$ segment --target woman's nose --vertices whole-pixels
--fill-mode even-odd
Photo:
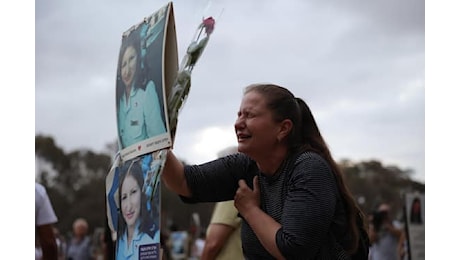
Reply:
[[[235,129],[240,129],[244,128],[245,124],[244,125],[244,120],[240,117],[238,117],[235,122],[234,125]]]

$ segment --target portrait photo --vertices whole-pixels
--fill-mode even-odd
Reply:
[[[169,5],[167,5],[156,12],[122,34],[122,38],[117,67],[116,86],[116,108],[118,141],[123,162],[137,156],[171,146],[171,141],[169,130],[164,74],[164,60],[165,30]]]
[[[118,259],[159,259],[160,249],[160,184],[160,173],[165,161],[153,153],[148,154],[125,162],[119,167],[118,188],[118,215],[116,253]]]

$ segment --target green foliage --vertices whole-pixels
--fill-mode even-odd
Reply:
[[[70,167],[68,159],[64,152],[61,148],[57,147],[52,137],[42,136],[38,135],[35,139],[35,154],[43,159],[52,163],[56,170],[59,171]]]
[[[72,221],[78,217],[83,217],[87,219],[90,225],[90,233],[96,228],[106,226],[105,178],[112,164],[112,154],[96,153],[89,151],[74,151],[66,153],[56,145],[52,137],[42,136],[36,136],[35,150],[37,158],[50,164],[52,169],[39,169],[36,179],[44,185],[47,189],[59,220],[57,225],[61,232],[68,235],[71,231]],[[365,213],[370,213],[381,202],[389,202],[395,210],[395,214],[401,214],[403,202],[403,196],[405,192],[417,191],[424,193],[425,185],[410,179],[411,170],[402,170],[395,166],[383,166],[379,161],[352,162],[344,160],[340,164],[344,174],[344,179],[353,194]],[[214,203],[188,204],[183,203],[178,196],[167,189],[162,182],[161,189],[162,224],[165,229],[168,224],[174,223],[181,229],[188,229],[192,213],[196,212],[200,215],[202,227],[206,227],[209,222],[213,209]]]
[[[389,203],[393,209],[394,217],[401,218],[403,211],[403,197],[405,193],[417,191],[421,193],[425,192],[425,185],[421,183],[411,180],[410,176],[412,172],[411,170],[402,170],[395,166],[384,166],[379,162],[374,160],[355,163],[345,160],[340,163],[344,176],[344,180],[360,205],[363,211],[368,214],[372,212],[381,202]]]
[[[56,145],[52,137],[42,136],[36,136],[36,147],[35,145],[36,157],[41,161],[52,164],[52,171],[45,169],[37,173],[37,180],[46,187],[54,208],[59,220],[57,226],[61,232],[66,235],[70,235],[73,221],[78,217],[82,217],[86,218],[90,226],[91,234],[96,227],[105,227],[106,223],[106,216],[105,179],[112,165],[112,155],[95,153],[91,151],[74,151],[66,153]],[[170,191],[162,184],[162,189],[161,193],[162,199],[162,207],[164,227],[166,227],[167,219],[182,229],[188,229],[192,213],[196,212],[200,215],[202,225],[206,227],[209,222],[214,204],[210,203],[197,204],[193,205],[183,203],[178,196]]]
[[[66,153],[56,145],[52,137],[42,136],[36,136],[35,148],[36,156],[39,161],[50,163],[52,166],[52,172],[48,170],[36,173],[37,181],[41,182],[47,189],[54,208],[59,220],[57,226],[62,233],[68,235],[70,234],[73,221],[78,217],[82,217],[86,218],[90,226],[90,232],[95,228],[105,226],[105,177],[109,170],[111,165],[111,155],[99,154],[89,151],[74,151]]]

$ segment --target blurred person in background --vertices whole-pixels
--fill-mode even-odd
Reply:
[[[177,226],[178,225],[173,224],[170,228],[171,232],[168,239],[167,244],[169,248],[170,256],[172,260],[187,260],[190,253],[190,249],[189,247],[190,245],[191,237],[188,231],[184,230],[179,230]]]
[[[46,260],[54,260],[58,259],[58,248],[56,243],[56,239],[53,228],[53,224],[57,223],[58,220],[48,195],[46,189],[43,185],[36,182],[35,185],[35,220],[36,232],[35,259],[37,260],[41,259]]]
[[[203,251],[206,237],[206,234],[205,230],[200,230],[198,234],[199,234],[197,238],[194,241],[193,246],[192,244],[191,257],[188,259],[191,260],[198,260],[203,259],[202,256]]]
[[[88,235],[89,227],[88,222],[83,218],[77,218],[73,223],[72,230],[73,228],[73,235],[68,243],[67,252],[66,256],[68,260],[88,260],[92,259],[91,240],[90,236]]]
[[[91,244],[92,252],[92,259],[97,260],[104,260],[105,255],[107,248],[105,236],[105,232],[104,228],[96,228],[93,233],[92,238],[92,246]]]
[[[216,203],[207,232],[206,240],[201,260],[209,260],[213,259],[217,260],[221,260],[244,259],[243,255],[240,235],[241,227],[241,219],[238,215],[238,212],[234,205],[234,200],[222,202]]]
[[[400,260],[399,249],[399,245],[403,235],[403,231],[400,224],[396,221],[394,221],[391,210],[390,205],[386,203],[381,203],[377,210],[377,211],[372,214],[372,218],[369,227],[369,236],[371,244],[371,253],[370,260]]]
[[[55,233],[56,242],[58,250],[58,260],[65,260],[66,258],[66,250],[67,246],[65,237],[63,236],[62,235],[57,227],[53,227],[54,235]]]

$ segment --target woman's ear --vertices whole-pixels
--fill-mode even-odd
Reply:
[[[292,130],[293,126],[293,124],[291,120],[289,119],[285,119],[280,123],[280,127],[279,132],[277,137],[278,141],[281,141],[287,137]]]

